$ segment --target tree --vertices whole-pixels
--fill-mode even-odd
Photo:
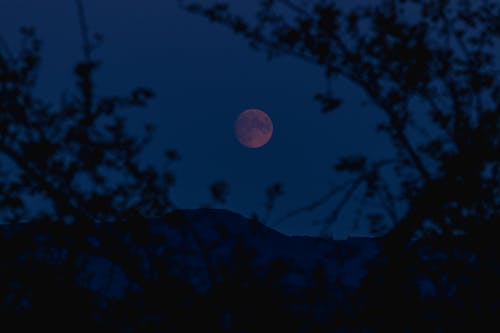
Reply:
[[[384,156],[370,162],[365,156],[347,156],[337,161],[336,170],[353,176],[350,181],[332,189],[325,197],[305,208],[310,209],[322,204],[333,196],[340,195],[326,223],[327,227],[337,219],[339,211],[359,191],[364,199],[377,201],[382,210],[367,213],[366,217],[376,231],[383,233],[391,226],[387,237],[405,242],[423,235],[451,236],[471,232],[500,218],[500,85],[498,63],[498,49],[500,33],[500,6],[496,1],[444,0],[388,0],[348,7],[332,1],[263,0],[260,4],[255,23],[231,10],[229,5],[224,3],[205,5],[188,0],[179,2],[185,9],[228,27],[248,40],[253,48],[267,53],[269,58],[290,55],[320,66],[330,84],[341,77],[356,84],[370,97],[371,101],[386,117],[386,121],[378,125],[379,130],[389,136],[396,152],[395,156]],[[326,114],[341,106],[342,99],[329,90],[315,96]]]
[[[154,94],[149,88],[139,87],[126,96],[99,96],[95,90],[93,75],[101,63],[91,57],[95,45],[88,41],[86,27],[81,15],[85,59],[75,65],[76,91],[70,96],[63,96],[59,106],[55,107],[35,96],[41,44],[33,28],[21,28],[24,47],[15,55],[6,46],[0,49],[0,151],[2,158],[2,177],[0,181],[0,218],[3,222],[14,223],[21,221],[44,220],[90,223],[117,220],[133,215],[161,215],[171,211],[174,206],[168,193],[176,181],[170,165],[180,158],[172,149],[165,151],[166,164],[164,170],[158,171],[150,165],[142,166],[139,159],[143,149],[151,139],[154,128],[150,123],[145,126],[146,135],[135,137],[127,132],[125,117],[119,113],[125,109],[145,107]],[[48,202],[47,206],[35,216],[29,214],[26,195],[38,195]]]

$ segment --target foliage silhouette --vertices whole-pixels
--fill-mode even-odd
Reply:
[[[297,272],[293,258],[276,258],[264,263],[250,240],[252,233],[262,233],[264,226],[255,224],[248,232],[237,236],[229,231],[229,239],[221,239],[218,246],[226,248],[227,243],[231,244],[226,255],[214,250],[215,244],[191,244],[182,250],[178,245],[198,242],[186,217],[178,211],[149,223],[132,219],[114,223],[75,224],[67,225],[60,223],[29,223],[1,226],[0,231],[0,317],[4,325],[25,330],[34,326],[60,333],[74,327],[79,329],[108,330],[115,332],[189,332],[201,326],[211,331],[224,332],[258,332],[263,330],[284,328],[291,332],[328,332],[339,325],[328,319],[325,312],[308,305],[329,302],[322,291],[329,289],[325,270],[318,264],[305,285],[300,287],[284,283],[291,269]],[[184,271],[179,269],[206,255],[210,255],[212,266]],[[210,282],[208,290],[200,291],[192,282],[207,273]],[[208,223],[213,210],[201,210],[196,213],[204,221],[197,226]],[[231,227],[226,220],[212,220],[214,226]],[[176,230],[174,235],[167,231]]]
[[[330,1],[261,0],[254,20],[235,14],[226,3],[208,5],[193,1],[181,0],[180,5],[188,11],[205,16],[210,21],[225,25],[248,40],[253,48],[267,53],[269,58],[290,55],[322,67],[329,84],[327,91],[316,96],[324,112],[333,111],[341,105],[342,98],[333,94],[331,87],[333,81],[340,78],[349,80],[361,88],[375,106],[386,115],[386,121],[378,125],[378,129],[389,136],[396,153],[388,158],[382,155],[379,160],[369,161],[363,156],[346,156],[335,165],[336,171],[351,174],[352,180],[334,189],[323,199],[303,209],[312,209],[339,195],[331,214],[325,221],[326,228],[338,219],[339,211],[359,192],[364,199],[378,202],[380,210],[366,212],[365,218],[371,222],[378,235],[388,233],[403,242],[424,235],[453,235],[466,233],[497,218],[500,213],[500,87],[498,63],[499,24],[500,6],[496,1],[445,1],[387,0],[349,6]]]
[[[53,107],[46,101],[36,98],[34,92],[40,60],[41,43],[32,28],[22,28],[23,47],[15,56],[0,49],[0,149],[2,160],[9,169],[3,167],[0,183],[0,211],[1,220],[8,223],[27,222],[34,220],[46,220],[89,223],[114,220],[136,215],[148,216],[153,215],[160,216],[172,210],[174,205],[169,196],[169,191],[176,182],[170,166],[180,157],[174,150],[165,151],[166,167],[160,171],[149,165],[140,165],[140,154],[151,139],[154,128],[152,124],[145,125],[146,134],[139,138],[129,134],[126,128],[126,117],[119,113],[127,109],[137,109],[145,107],[154,94],[149,88],[139,87],[126,96],[99,96],[95,89],[93,75],[101,63],[92,59],[87,44],[85,60],[75,66],[76,92],[70,96],[63,96],[58,107]],[[48,203],[36,216],[28,213],[29,202],[24,195],[39,195]]]
[[[59,332],[78,325],[83,329],[129,331],[191,330],[196,323],[191,319],[194,312],[198,322],[219,331],[259,331],[269,328],[303,331],[450,331],[493,322],[500,306],[497,284],[499,276],[497,235],[500,228],[500,85],[495,55],[498,46],[500,7],[493,1],[414,1],[394,0],[347,9],[319,0],[298,5],[288,0],[262,0],[255,27],[220,3],[211,7],[181,3],[187,9],[227,25],[250,40],[252,47],[266,51],[270,57],[290,54],[323,67],[328,81],[344,77],[361,87],[388,119],[378,127],[391,138],[397,155],[372,161],[363,156],[347,156],[334,165],[337,172],[352,175],[352,180],[333,188],[327,195],[304,209],[314,209],[340,194],[324,226],[335,222],[348,201],[359,191],[366,200],[378,200],[382,209],[365,214],[376,232],[384,232],[389,219],[392,224],[380,256],[371,266],[370,274],[357,294],[342,293],[345,308],[332,310],[332,318],[319,326],[289,308],[308,298],[327,303],[322,296],[330,288],[344,289],[340,279],[332,287],[325,279],[324,267],[318,266],[311,273],[312,293],[299,296],[284,290],[280,281],[292,264],[282,260],[273,261],[265,276],[259,276],[253,265],[253,252],[239,244],[233,249],[233,262],[217,270],[208,255],[209,248],[179,213],[166,215],[174,225],[190,234],[203,254],[213,288],[205,296],[198,293],[185,280],[174,278],[162,263],[171,254],[155,257],[161,242],[142,217],[169,213],[174,206],[167,193],[176,181],[170,169],[158,172],[152,166],[139,166],[139,155],[151,137],[152,126],[146,127],[146,136],[140,139],[127,134],[120,109],[144,107],[153,95],[149,89],[139,87],[126,96],[97,97],[92,76],[100,64],[91,58],[92,43],[84,42],[85,60],[75,66],[76,94],[64,98],[56,111],[49,103],[34,97],[41,46],[32,28],[22,29],[24,46],[17,55],[2,46],[0,50],[0,151],[4,160],[16,168],[2,170],[0,204],[2,221],[14,224],[1,231],[0,252],[0,313],[5,324],[23,329],[32,322]],[[97,253],[121,267],[132,282],[123,299],[105,299],[79,282],[86,260]],[[36,216],[29,215],[23,195],[40,194],[52,205]],[[325,113],[340,107],[342,99],[327,91],[316,96]],[[215,203],[224,203],[228,184],[217,182],[211,189]],[[281,183],[268,188],[268,214],[282,192]],[[170,149],[164,153],[169,165],[180,158]],[[28,225],[14,225],[20,221],[39,221]],[[423,128],[428,134],[419,137],[415,131]],[[53,221],[74,222],[70,227]],[[95,223],[124,220],[121,224]],[[143,270],[146,261],[155,269]],[[69,306],[78,302],[78,311]],[[118,173],[116,181],[108,175]]]
[[[390,138],[395,154],[370,161],[366,156],[344,156],[335,165],[336,172],[352,176],[350,180],[335,186],[321,198],[289,213],[286,218],[333,203],[331,214],[324,221],[326,233],[348,201],[361,194],[358,211],[365,210],[368,202],[376,202],[381,209],[363,212],[375,235],[384,235],[378,258],[369,265],[369,273],[362,286],[356,293],[346,296],[346,309],[333,311],[331,315],[337,324],[332,331],[365,332],[447,332],[496,327],[495,314],[500,308],[498,290],[498,239],[500,223],[500,71],[498,67],[500,44],[500,3],[489,0],[387,0],[351,4],[327,1],[262,0],[254,18],[239,16],[226,3],[202,4],[198,1],[179,0],[180,5],[186,10],[228,27],[248,40],[252,48],[266,53],[270,59],[280,56],[292,56],[322,67],[329,87],[315,96],[325,114],[341,106],[343,98],[333,94],[331,84],[339,79],[346,79],[359,87],[386,119],[376,127]]]
[[[173,211],[175,207],[168,194],[175,181],[170,166],[181,158],[175,150],[165,150],[167,168],[159,172],[152,167],[139,165],[140,155],[152,136],[153,125],[146,125],[146,136],[137,138],[126,132],[125,119],[119,111],[145,107],[154,94],[147,88],[139,87],[126,96],[98,96],[92,76],[101,64],[91,57],[96,45],[89,41],[81,2],[77,0],[84,42],[84,60],[75,66],[76,94],[62,97],[60,106],[56,109],[47,102],[36,98],[34,92],[40,60],[41,43],[32,28],[22,28],[21,33],[24,47],[16,54],[7,49],[0,49],[0,105],[1,123],[0,152],[10,169],[5,169],[1,182],[1,218],[5,225],[0,230],[0,295],[0,316],[5,326],[26,330],[32,325],[58,332],[76,326],[80,329],[142,332],[169,331],[192,331],[201,324],[219,331],[229,331],[222,309],[234,312],[234,324],[241,329],[246,325],[264,327],[277,310],[281,311],[280,320],[291,317],[274,281],[269,285],[265,278],[258,279],[253,275],[245,277],[253,285],[240,289],[242,281],[230,276],[218,276],[209,256],[210,247],[181,213]],[[167,263],[172,253],[155,256],[163,241],[145,220],[147,216],[164,217],[180,230],[185,237],[193,240],[201,252],[213,287],[208,295],[200,295],[189,282],[173,276]],[[104,259],[123,272],[131,284],[122,297],[109,297],[106,290],[92,290],[92,276],[85,276],[86,266],[96,257]],[[214,182],[210,189],[215,204],[225,202],[229,189],[225,181]],[[49,203],[37,214],[30,214],[26,195],[42,195]],[[253,301],[272,295],[276,295],[271,303],[250,313]],[[251,271],[250,263],[242,260],[239,266],[230,268],[239,274]],[[277,185],[269,193],[269,210],[282,189]],[[218,307],[219,302],[230,295],[236,303],[229,308]],[[260,315],[260,319],[251,318],[252,313]],[[248,304],[236,299],[241,295]],[[145,271],[145,264],[153,268]]]

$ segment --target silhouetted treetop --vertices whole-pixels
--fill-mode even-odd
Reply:
[[[169,165],[179,159],[179,155],[170,149],[165,152],[166,168],[160,172],[149,165],[143,166],[138,158],[151,139],[154,128],[153,124],[145,124],[145,135],[138,137],[129,134],[126,128],[126,118],[121,112],[126,109],[144,107],[155,94],[147,87],[137,87],[125,96],[101,96],[96,92],[93,76],[101,63],[87,54],[86,59],[75,65],[76,87],[73,94],[63,95],[59,105],[55,106],[34,95],[40,62],[40,41],[32,28],[22,28],[22,46],[19,52],[14,54],[6,49],[0,49],[0,151],[2,158],[2,177],[0,181],[0,212],[2,221],[9,222],[28,221],[34,217],[28,213],[29,203],[25,195],[39,195],[48,203],[36,218],[64,221],[96,222],[103,220],[112,220],[132,214],[149,215],[162,215],[174,208],[168,191],[176,182]]]

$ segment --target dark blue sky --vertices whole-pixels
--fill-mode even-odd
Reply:
[[[226,207],[249,217],[252,212],[263,213],[266,187],[277,181],[283,182],[285,195],[279,199],[269,224],[288,234],[315,234],[317,228],[311,222],[324,216],[331,206],[312,214],[304,215],[276,226],[274,222],[288,211],[303,205],[320,196],[339,180],[331,170],[337,157],[352,153],[367,153],[370,157],[388,152],[387,139],[373,130],[382,113],[362,105],[368,99],[349,83],[337,82],[332,89],[345,100],[343,106],[332,114],[323,115],[313,97],[315,93],[322,92],[326,84],[320,68],[289,57],[267,61],[266,56],[249,48],[246,41],[225,28],[181,10],[175,0],[84,0],[90,31],[104,34],[104,43],[93,55],[104,62],[97,77],[98,94],[124,93],[139,85],[151,87],[158,95],[148,109],[130,113],[131,130],[140,130],[143,122],[152,122],[157,126],[156,137],[144,156],[145,162],[160,165],[162,151],[171,148],[178,150],[183,158],[176,166],[177,184],[173,194],[174,201],[183,208],[194,208],[210,202],[209,184],[217,180],[226,180],[231,186]],[[38,94],[56,102],[61,92],[71,89],[73,64],[82,59],[81,42],[75,2],[71,0],[0,0],[0,32],[13,50],[19,47],[18,28],[23,25],[34,25],[43,41],[43,61]],[[249,108],[258,108],[268,113],[274,121],[274,136],[265,147],[253,150],[241,146],[234,136],[233,125],[238,113]],[[350,213],[346,212],[334,229],[334,237],[344,237],[349,229]],[[236,11],[250,15],[258,0],[233,1]]]

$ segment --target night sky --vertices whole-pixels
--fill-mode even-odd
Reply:
[[[104,35],[104,43],[93,55],[104,63],[97,75],[97,93],[101,95],[126,93],[140,85],[152,88],[157,96],[147,108],[128,112],[131,131],[142,131],[142,123],[151,122],[157,126],[154,139],[144,156],[144,162],[161,166],[163,151],[168,148],[177,150],[182,158],[175,168],[177,182],[172,199],[181,208],[196,208],[211,202],[209,184],[222,179],[231,185],[227,204],[221,207],[249,216],[254,212],[263,214],[266,188],[277,181],[283,183],[284,195],[279,198],[268,225],[288,234],[316,235],[318,228],[312,222],[326,215],[331,205],[314,213],[301,215],[277,225],[276,221],[290,211],[318,198],[339,181],[331,167],[339,156],[355,153],[365,153],[369,156],[385,156],[390,154],[388,140],[374,129],[382,114],[366,103],[369,99],[350,83],[337,81],[333,88],[344,100],[342,107],[330,114],[321,114],[320,105],[312,99],[316,93],[323,92],[326,82],[320,68],[290,57],[278,58],[268,62],[265,54],[252,50],[244,39],[222,26],[181,10],[175,0],[88,0],[84,2],[90,31]],[[43,41],[43,59],[37,95],[50,100],[56,105],[61,93],[73,89],[73,65],[83,58],[76,5],[72,0],[0,0],[0,33],[12,50],[20,49],[18,29],[24,25],[34,26]],[[262,109],[273,119],[274,135],[268,144],[258,149],[250,149],[240,145],[234,135],[234,122],[239,113],[250,108]],[[333,230],[333,237],[338,238],[366,233],[362,230],[351,232],[351,213],[347,210]],[[231,1],[237,11],[251,17],[259,0]]]

